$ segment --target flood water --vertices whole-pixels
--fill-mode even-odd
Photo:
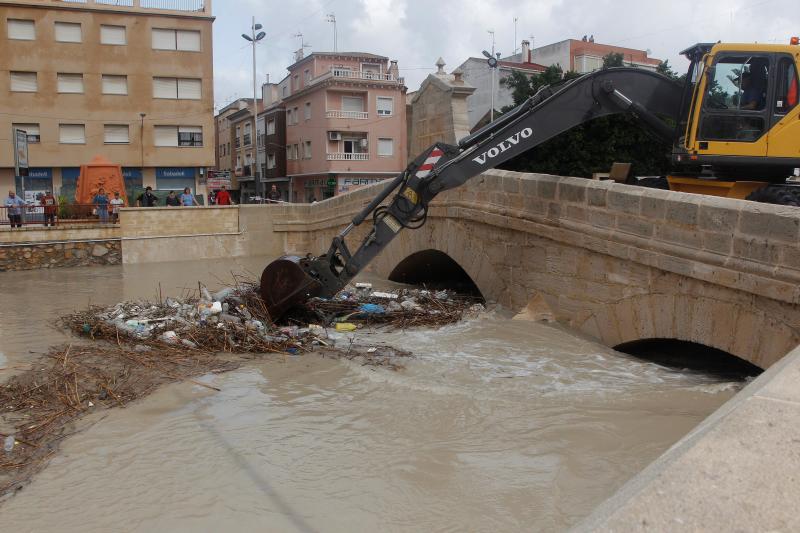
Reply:
[[[440,330],[356,334],[356,342],[370,345],[384,342],[416,353],[400,372],[307,355],[253,362],[234,372],[203,378],[223,390],[219,393],[187,383],[168,386],[132,406],[106,413],[86,430],[65,440],[61,451],[32,483],[0,506],[2,531],[366,531],[562,531],[573,525],[735,393],[742,384],[696,373],[682,373],[621,354],[554,326],[513,320],[500,309]],[[87,304],[156,296],[160,279],[163,296],[196,287],[198,279],[214,287],[232,271],[260,273],[265,259],[236,260],[2,273],[0,317],[0,380],[31,363],[33,353],[68,338],[49,325],[57,315]]]

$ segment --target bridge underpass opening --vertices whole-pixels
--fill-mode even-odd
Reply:
[[[757,366],[725,351],[694,342],[671,339],[646,339],[619,344],[613,349],[659,365],[678,370],[683,370],[717,376],[723,379],[741,381],[758,375],[764,371]]]
[[[390,273],[389,280],[412,285],[423,286],[430,289],[440,290],[445,289],[456,291],[457,293],[472,296],[484,300],[481,291],[463,268],[447,254],[438,250],[429,249],[411,254],[399,263]]]

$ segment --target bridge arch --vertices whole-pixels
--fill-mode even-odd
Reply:
[[[595,307],[588,318],[578,325],[578,329],[597,338],[609,346],[629,345],[636,342],[651,339],[665,339],[695,343],[725,352],[765,369],[781,358],[798,344],[798,338],[791,327],[757,309],[726,301],[697,295],[649,293],[637,295],[612,303]]]
[[[490,260],[481,240],[469,235],[465,227],[457,221],[438,219],[430,221],[422,230],[402,232],[381,255],[377,257],[373,265],[374,270],[381,275],[391,279],[394,272],[396,279],[404,271],[409,272],[409,268],[426,268],[426,263],[432,266],[458,267],[474,285],[475,289],[485,300],[500,301],[505,291],[505,283]]]

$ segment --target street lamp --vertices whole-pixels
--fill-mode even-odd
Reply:
[[[492,29],[487,32],[492,35],[492,49],[491,53],[485,50],[481,52],[487,59],[487,63],[492,72],[491,91],[490,123],[494,121],[494,103],[496,87],[496,73],[498,64],[498,60],[501,54],[499,52],[495,54],[495,33]]]
[[[257,143],[253,143],[253,140],[258,138],[257,125],[257,116],[258,112],[257,103],[257,84],[256,61],[256,44],[267,36],[264,31],[255,32],[262,29],[262,25],[255,22],[255,17],[252,17],[251,30],[251,35],[242,34],[243,38],[252,44],[253,68],[253,131],[254,135],[250,139],[254,146],[255,154],[255,169],[254,176],[255,180],[256,196],[263,197],[263,192],[261,183],[258,150]]]

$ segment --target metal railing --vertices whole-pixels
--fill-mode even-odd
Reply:
[[[368,119],[368,112],[358,111],[328,110],[330,111],[326,111],[326,118],[332,118],[355,119]]]
[[[337,152],[335,153],[327,153],[327,161],[336,160],[355,160],[362,161],[369,160],[369,153],[357,153]]]
[[[87,4],[138,8],[186,12],[194,12],[201,13],[206,11],[210,12],[210,0],[54,0],[54,3]]]
[[[330,71],[332,76],[354,79],[372,80],[391,81],[396,81],[392,74],[363,70],[354,70],[343,68],[332,67]]]
[[[30,205],[14,207],[0,206],[0,228],[11,227],[11,229],[24,226],[56,226],[66,224],[110,224],[118,222],[109,205],[104,211],[91,204],[65,204],[56,206],[38,206]]]

